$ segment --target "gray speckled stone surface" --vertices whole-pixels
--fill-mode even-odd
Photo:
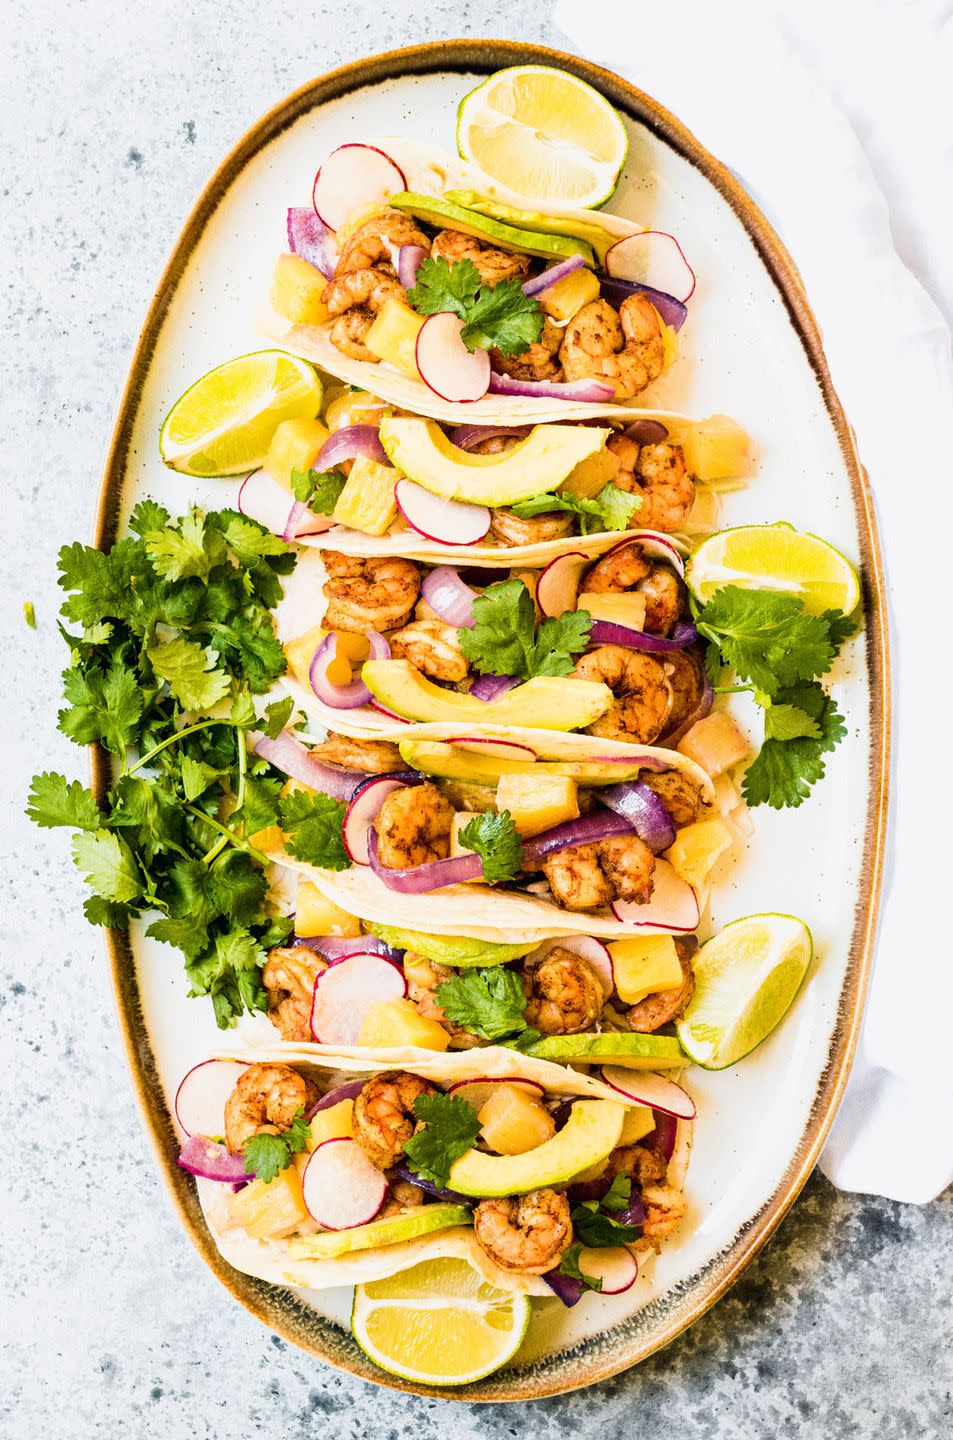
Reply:
[[[10,1437],[293,1437],[317,1435],[395,1437],[638,1434],[642,1437],[936,1437],[951,1434],[951,1195],[924,1210],[838,1193],[816,1176],[773,1242],[724,1302],[667,1351],[606,1386],[528,1408],[480,1407],[401,1398],[324,1369],[270,1335],[233,1303],[190,1249],[157,1179],[119,1047],[99,939],[80,919],[81,885],[66,862],[63,835],[33,830],[21,816],[26,779],[35,768],[80,769],[83,758],[52,730],[63,654],[55,629],[55,552],[61,543],[89,533],[100,462],[131,346],[158,272],[196,190],[232,141],[264,110],[304,79],[347,58],[418,39],[478,32],[559,43],[544,5],[515,0],[505,10],[479,0],[412,6],[396,0],[361,0],[314,9],[284,0],[247,0],[240,6],[155,0],[146,8],[114,0],[6,0],[0,55],[0,295],[5,371],[0,393],[4,706],[3,940],[0,982],[5,1157],[0,1236],[4,1264],[0,1433]],[[20,606],[30,599],[39,628],[27,629]]]

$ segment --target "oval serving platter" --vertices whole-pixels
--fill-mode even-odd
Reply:
[[[624,1296],[593,1297],[569,1312],[556,1301],[540,1301],[517,1363],[457,1392],[410,1386],[373,1367],[349,1335],[349,1291],[302,1296],[231,1270],[206,1232],[191,1179],[175,1163],[178,1147],[168,1107],[181,1074],[220,1042],[209,1005],[187,999],[185,977],[175,955],[137,930],[107,935],[121,1026],[134,1080],[165,1178],[192,1241],[227,1289],[270,1329],[322,1360],[375,1383],[474,1401],[535,1399],[577,1388],[617,1374],[668,1343],[722,1296],[779,1224],[815,1164],[844,1088],[858,1033],[871,956],[883,857],[888,747],[886,606],[870,496],[797,271],[778,238],[733,176],[651,98],[610,73],[559,51],[502,41],[460,40],[398,50],[342,67],[294,92],[247,133],[213,175],[187,221],[149,308],[120,405],[99,501],[95,543],[111,544],[136,500],[149,493],[177,512],[190,503],[233,504],[232,482],[188,480],[163,468],[156,443],[161,416],[188,384],[220,361],[268,344],[256,334],[255,315],[276,254],[285,247],[285,208],[305,201],[320,157],[344,141],[399,131],[453,149],[456,105],[481,77],[506,65],[558,64],[598,88],[620,110],[630,134],[629,158],[611,208],[678,235],[699,276],[681,365],[656,386],[657,404],[698,414],[730,412],[755,436],[761,463],[748,489],[724,497],[722,525],[781,520],[824,535],[861,566],[866,621],[833,676],[850,739],[829,762],[827,777],[801,809],[780,814],[758,809],[744,853],[716,878],[708,923],[712,929],[754,910],[803,914],[815,934],[816,958],[806,985],[782,1026],[750,1057],[724,1073],[689,1072],[700,1112],[688,1182],[689,1214],[678,1236]],[[94,784],[107,785],[106,757],[94,751]]]

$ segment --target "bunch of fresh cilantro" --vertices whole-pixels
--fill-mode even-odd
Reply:
[[[494,348],[508,356],[520,354],[540,339],[544,323],[544,316],[538,301],[526,295],[517,279],[503,280],[493,285],[484,282],[473,262],[467,259],[449,264],[443,257],[427,257],[419,266],[414,287],[407,292],[407,301],[419,314],[427,316],[447,312],[457,315],[464,322],[460,337],[469,350]]]
[[[243,1011],[267,1006],[259,972],[268,950],[288,936],[292,921],[275,915],[267,898],[266,861],[248,837],[279,822],[293,855],[335,869],[348,865],[340,832],[344,807],[324,795],[280,794],[285,778],[249,751],[248,733],[255,728],[274,737],[291,719],[291,699],[269,705],[259,718],[255,702],[286,669],[270,613],[295,562],[291,547],[256,523],[230,510],[208,513],[195,509],[174,522],[161,505],[144,500],[130,516],[130,534],[105,552],[77,543],[63,548],[59,558],[61,587],[66,591],[61,632],[71,651],[58,727],[78,744],[100,743],[112,756],[113,783],[103,796],[56,772],[34,776],[27,813],[39,826],[74,828],[73,859],[93,891],[83,907],[90,922],[125,928],[134,916],[157,912],[146,933],[183,951],[193,994],[211,996],[218,1025],[227,1026]]]

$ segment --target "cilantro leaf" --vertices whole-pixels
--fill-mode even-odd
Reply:
[[[201,712],[212,710],[229,691],[229,678],[217,665],[217,657],[213,650],[179,636],[172,639],[158,641],[147,649],[148,656],[156,675],[167,682],[174,697],[186,709]]]
[[[461,652],[483,673],[531,678],[536,675],[568,675],[573,668],[574,656],[586,649],[592,618],[584,611],[568,611],[557,617],[547,617],[536,635],[535,612],[532,599],[524,582],[514,578],[489,585],[473,602],[474,624],[458,631]]]
[[[166,508],[149,497],[138,502],[130,515],[129,526],[132,532],[138,536],[143,537],[152,532],[158,532],[168,526],[171,518]]]
[[[461,845],[477,853],[481,857],[484,879],[491,884],[514,879],[520,872],[522,860],[522,845],[515,824],[509,811],[485,812],[475,816],[460,831],[458,838]]]
[[[812,786],[824,777],[825,767],[823,756],[833,750],[846,733],[846,725],[836,705],[817,682],[780,690],[768,713],[782,706],[792,707],[814,722],[819,733],[817,737],[803,736],[789,739],[769,738],[764,741],[760,752],[745,774],[742,788],[747,805],[753,806],[765,803],[774,808],[797,807],[809,796]]]
[[[321,792],[311,795],[303,791],[293,791],[279,800],[278,810],[281,827],[286,837],[286,845],[290,854],[297,859],[325,869],[342,870],[349,868],[350,863],[343,841],[343,822],[346,806]]]
[[[313,512],[332,515],[347,482],[347,478],[342,471],[335,469],[323,472],[293,469],[291,473],[291,486],[295,499],[303,503]]]
[[[258,522],[241,515],[229,515],[222,525],[222,534],[229,547],[243,565],[252,565],[262,557],[288,555],[291,547],[283,540]]]
[[[143,706],[143,696],[135,676],[116,654],[106,672],[93,668],[83,669],[75,667],[63,672],[63,692],[69,706],[59,713],[58,722],[60,730],[78,743],[88,744],[99,741],[115,755],[122,756],[134,737]]]
[[[769,700],[764,712],[765,738],[780,741],[788,741],[799,738],[821,739],[822,732],[816,720],[805,711],[791,704],[773,702]]]
[[[311,1130],[302,1108],[296,1112],[289,1129],[277,1135],[267,1133],[254,1135],[245,1140],[241,1147],[247,1173],[253,1173],[258,1180],[268,1185],[282,1171],[290,1166],[294,1155],[304,1149]]]
[[[73,860],[97,895],[106,900],[125,903],[138,899],[142,894],[142,880],[132,852],[124,840],[105,828],[94,831],[82,831],[73,838]]]
[[[585,535],[601,531],[624,530],[642,503],[642,497],[625,491],[611,481],[605,484],[595,497],[589,498],[569,492],[542,494],[516,504],[512,507],[515,514],[523,518],[531,518],[536,515],[557,512],[575,513],[580,519],[580,533]]]
[[[419,314],[427,316],[449,311],[466,320],[468,312],[481,287],[481,277],[474,263],[467,259],[451,264],[442,257],[425,257],[417,271],[414,287],[407,292],[406,300]]]
[[[563,676],[569,674],[575,665],[574,657],[583,652],[588,644],[592,625],[592,617],[586,610],[565,611],[559,616],[549,616],[545,618],[539,628],[532,656],[531,675]]]
[[[291,717],[294,707],[293,697],[289,696],[283,700],[274,702],[266,707],[262,723],[262,729],[267,738],[275,739],[287,725]]]
[[[33,778],[28,801],[27,816],[36,824],[44,828],[70,826],[85,831],[96,831],[102,827],[103,816],[93,794],[77,780],[68,782],[63,775],[53,772],[45,772]]]
[[[524,1015],[527,1001],[520,977],[516,972],[499,966],[489,968],[464,970],[436,987],[436,999],[448,1019],[490,1042],[526,1029]]]
[[[632,1183],[631,1178],[622,1172],[614,1177],[609,1189],[599,1202],[602,1208],[610,1211],[617,1212],[625,1209],[630,1204]]]
[[[605,1248],[630,1243],[640,1238],[643,1226],[623,1223],[603,1213],[597,1201],[589,1201],[575,1207],[571,1212],[574,1234],[587,1248]]]
[[[426,257],[418,269],[415,285],[407,294],[407,302],[421,315],[451,312],[465,321],[460,336],[471,351],[477,348],[497,348],[504,355],[520,354],[539,339],[544,325],[544,317],[538,301],[525,295],[519,282],[513,279],[501,281],[494,286],[484,283],[473,262],[468,259],[449,264],[443,257]]]
[[[462,1098],[440,1093],[420,1095],[414,1104],[414,1114],[425,1124],[406,1142],[405,1153],[409,1164],[418,1175],[440,1187],[447,1185],[451,1168],[455,1161],[472,1148],[481,1128],[476,1111]]]
[[[768,591],[749,590],[728,584],[719,588],[699,613],[698,630],[719,649],[722,662],[728,665],[742,678],[775,699],[780,688],[811,680],[827,672],[834,658],[835,646],[831,639],[831,619],[807,614],[800,598]]]
[[[205,516],[194,508],[188,515],[182,517],[177,526],[169,525],[145,535],[145,548],[151,557],[157,573],[167,579],[178,580],[193,576],[205,580],[214,565],[221,564],[225,557],[225,546],[221,534],[213,529],[206,532]]]

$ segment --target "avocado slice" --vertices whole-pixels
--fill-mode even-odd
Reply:
[[[455,1162],[450,1170],[449,1187],[463,1194],[484,1197],[508,1196],[563,1183],[607,1157],[618,1143],[625,1114],[625,1106],[606,1100],[579,1100],[573,1104],[569,1119],[563,1128],[549,1140],[519,1155],[493,1155],[472,1149]]]
[[[452,936],[434,936],[411,930],[374,923],[369,923],[369,929],[381,940],[397,949],[408,950],[438,964],[458,968],[487,967],[506,963],[525,956],[538,947],[538,942],[511,944]]]
[[[509,250],[521,251],[546,260],[560,260],[581,253],[589,266],[595,262],[592,248],[583,238],[570,234],[546,233],[505,223],[448,200],[409,192],[399,192],[388,203],[393,207],[439,229],[449,229]],[[548,223],[544,229],[555,231]],[[548,216],[539,218],[548,222]]]
[[[527,436],[508,450],[494,455],[474,455],[455,446],[434,421],[411,417],[384,416],[378,429],[381,442],[395,469],[437,496],[493,507],[507,506],[556,489],[582,461],[602,450],[611,432],[610,428],[548,424],[535,426]]]
[[[289,1257],[295,1259],[334,1259],[354,1251],[372,1249],[408,1241],[439,1230],[472,1223],[472,1213],[466,1206],[453,1204],[422,1205],[406,1214],[389,1217],[345,1230],[327,1232],[289,1240]]]
[[[484,197],[473,191],[447,191],[445,199],[483,217],[489,217],[512,227],[536,232],[543,229],[553,235],[568,236],[591,246],[600,264],[604,263],[606,252],[621,237],[598,225],[579,218],[546,214],[542,212],[517,208]]]
[[[537,676],[512,689],[495,701],[483,702],[469,695],[444,689],[422,675],[409,661],[389,659],[365,662],[361,672],[364,683],[384,708],[411,721],[424,722],[448,721],[468,725],[512,724],[566,731],[585,729],[608,710],[613,701],[612,692],[602,683],[563,677]]]
[[[574,778],[579,784],[608,785],[637,779],[643,766],[636,761],[631,764],[604,764],[586,760],[528,761],[483,756],[459,748],[452,743],[406,738],[398,742],[402,757],[412,769],[445,779],[495,786],[504,775],[525,774]]]
[[[584,1062],[608,1059],[623,1067],[652,1069],[682,1066],[690,1063],[675,1037],[662,1035],[619,1032],[604,1032],[570,1035],[558,1035],[545,1037],[528,1048],[525,1053],[537,1058],[563,1062]]]

